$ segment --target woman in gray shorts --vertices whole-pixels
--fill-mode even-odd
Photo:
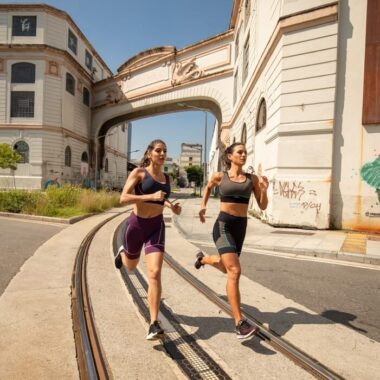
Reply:
[[[241,252],[246,232],[248,205],[251,194],[253,193],[259,206],[262,210],[266,209],[268,202],[267,196],[268,182],[267,177],[252,175],[244,172],[242,167],[246,164],[247,153],[244,143],[234,143],[225,150],[223,160],[227,170],[223,172],[218,172],[213,175],[204,190],[201,208],[199,212],[200,221],[204,224],[207,203],[213,187],[218,186],[221,197],[220,212],[215,222],[213,230],[213,238],[219,255],[206,256],[201,252],[197,252],[195,265],[197,269],[206,264],[213,266],[227,274],[227,294],[236,326],[235,330],[237,338],[241,339],[250,337],[258,330],[242,317],[240,306],[239,280],[241,272],[239,257]]]
[[[134,210],[123,224],[123,243],[115,258],[115,265],[119,270],[123,265],[129,270],[135,269],[139,261],[142,247],[144,246],[149,286],[148,291],[148,297],[150,316],[150,326],[146,339],[151,340],[159,338],[164,332],[157,319],[161,295],[161,273],[165,248],[165,225],[163,219],[163,210],[165,206],[170,208],[177,216],[182,212],[179,203],[173,204],[167,200],[170,194],[170,183],[169,176],[161,171],[166,159],[167,151],[166,144],[161,140],[154,140],[148,145],[140,166],[132,171],[125,184],[120,199],[120,204],[134,204]]]

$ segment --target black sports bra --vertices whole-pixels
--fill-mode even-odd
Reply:
[[[143,180],[135,186],[134,190],[136,195],[152,194],[160,190],[166,193],[165,196],[166,199],[169,198],[171,189],[170,188],[170,179],[168,175],[164,173],[166,181],[164,184],[155,180],[145,167],[144,169],[145,173]],[[161,201],[147,201],[147,203],[151,203],[163,205],[165,200]]]

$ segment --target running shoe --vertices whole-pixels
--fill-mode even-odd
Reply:
[[[239,321],[237,326],[235,330],[237,338],[239,339],[243,339],[248,338],[257,333],[258,332],[258,328],[254,326],[253,326],[246,320],[244,319]]]
[[[200,268],[205,265],[203,263],[202,265],[202,260],[205,255],[204,254],[202,251],[199,251],[196,255],[196,260],[194,264],[194,265],[196,269],[200,269]]]
[[[121,269],[123,265],[121,255],[122,252],[126,250],[122,244],[119,249],[116,256],[115,257],[115,261],[114,259],[115,266],[117,269]]]
[[[154,340],[158,339],[163,336],[164,332],[164,331],[160,325],[161,324],[157,321],[155,321],[150,325],[149,330],[149,331],[146,337],[147,340]]]

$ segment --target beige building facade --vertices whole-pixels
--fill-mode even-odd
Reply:
[[[183,143],[181,144],[180,163],[180,168],[183,169],[190,166],[202,166],[202,145],[198,144]]]
[[[41,189],[48,181],[58,178],[59,183],[65,183],[94,185],[95,151],[97,145],[91,135],[93,84],[113,74],[67,13],[46,5],[34,5],[0,4],[0,142],[9,144],[19,152],[23,158],[16,171],[12,172],[8,169],[0,169],[0,188],[13,187],[31,189]],[[125,180],[126,166],[127,137],[126,124],[122,123],[114,126],[112,134],[106,143],[106,155],[98,165],[101,169],[97,176],[109,184],[116,185]],[[103,169],[108,162],[108,173]]]

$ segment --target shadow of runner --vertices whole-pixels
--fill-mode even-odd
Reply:
[[[215,317],[195,317],[177,314],[176,313],[176,318],[185,325],[194,327],[198,329],[194,333],[197,339],[204,340],[208,340],[212,337],[220,333],[230,333],[231,345],[234,341],[252,349],[254,351],[259,354],[268,355],[275,355],[277,352],[270,349],[263,345],[264,341],[256,336],[250,338],[245,340],[238,340],[235,336],[233,320],[231,318]]]
[[[350,323],[350,322],[356,320],[357,316],[350,313],[338,311],[339,310],[326,310],[321,313],[321,316],[331,320],[335,322],[340,323],[355,330],[356,331],[367,334],[368,332],[367,330],[357,327]]]

